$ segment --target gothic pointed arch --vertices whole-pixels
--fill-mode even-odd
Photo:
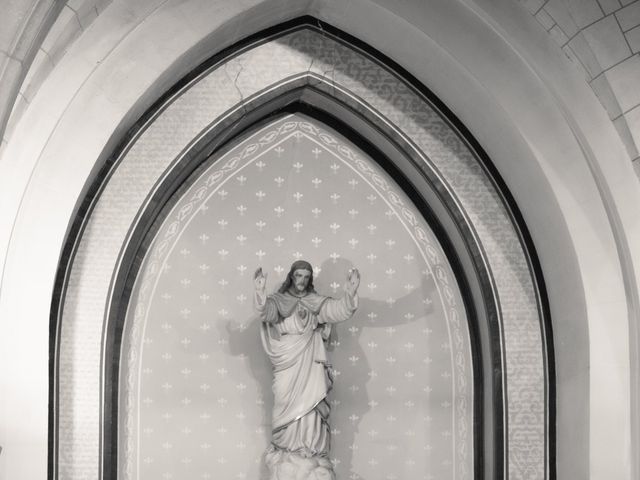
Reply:
[[[143,365],[141,351],[163,343],[177,326],[168,322],[152,322],[158,337],[145,335],[150,305],[141,300],[148,294],[171,304],[171,292],[156,290],[164,271],[182,268],[195,248],[178,247],[179,239],[208,243],[229,216],[252,223],[257,241],[272,242],[281,235],[269,230],[262,239],[257,224],[288,220],[281,246],[297,233],[282,201],[295,208],[330,184],[325,209],[349,194],[352,180],[369,186],[351,199],[359,208],[335,207],[337,216],[323,227],[330,233],[310,232],[308,252],[322,251],[315,262],[329,272],[337,245],[330,231],[352,232],[343,247],[362,263],[372,254],[370,300],[382,303],[369,309],[375,322],[385,298],[377,298],[375,274],[384,274],[390,290],[399,286],[385,270],[399,272],[402,255],[384,265],[375,262],[376,248],[392,248],[398,242],[413,241],[403,273],[410,277],[426,270],[440,298],[441,325],[450,342],[440,342],[450,363],[438,372],[451,394],[423,407],[436,409],[454,427],[437,430],[438,444],[444,440],[451,446],[439,470],[428,473],[455,478],[503,478],[547,478],[553,453],[550,391],[553,387],[544,292],[534,255],[514,204],[481,149],[441,103],[394,65],[341,33],[302,21],[256,36],[210,60],[167,94],[117,150],[95,189],[92,208],[78,233],[65,283],[58,346],[57,474],[91,471],[99,463],[103,478],[144,478],[144,466],[156,463],[158,455],[143,455],[144,435],[153,436],[196,397],[170,397],[181,403],[173,413],[163,402],[173,383],[157,377],[155,394],[141,395],[145,372],[156,373],[173,354],[166,348],[157,352],[155,367]],[[193,264],[203,275],[229,267],[230,241],[262,251],[246,231],[228,232],[214,242],[210,260]],[[384,204],[406,236],[385,238],[379,246],[364,235],[370,225],[379,228],[385,212],[370,204]],[[230,331],[243,325],[244,311],[225,333],[204,320],[192,328],[219,333],[213,344],[221,350],[189,350],[188,355],[203,355],[202,362],[228,347]],[[308,143],[307,161],[289,162],[286,171],[266,171],[284,154],[284,141]],[[424,360],[438,344],[393,341],[392,348],[421,351],[406,358]],[[354,340],[358,354],[344,350],[346,366],[381,360]],[[139,420],[143,404],[167,407],[156,411],[156,428]],[[418,330],[404,333],[413,338],[430,326],[408,322],[420,312],[391,310]],[[73,373],[85,370],[97,371],[100,385],[82,384]],[[213,380],[200,380],[183,388],[200,388],[202,402],[216,386]],[[95,408],[81,409],[65,400],[73,390]],[[186,234],[187,225],[196,225],[203,211],[216,212],[199,230]],[[302,170],[313,172],[306,190],[293,188]],[[93,354],[80,357],[80,338],[95,340]],[[287,196],[259,215],[248,210],[262,208],[284,191],[299,197]],[[223,299],[231,277],[229,272],[215,279]],[[187,325],[195,307],[184,305],[175,312]],[[250,204],[237,189],[255,181]],[[371,432],[385,430],[388,415],[372,421]],[[310,208],[308,222],[320,224],[312,209],[322,210],[320,196]],[[192,423],[211,415],[203,409],[189,410]],[[345,425],[365,420],[362,410],[343,420]],[[405,443],[428,450],[434,445],[423,439]],[[188,349],[196,338],[185,335],[177,349]],[[424,397],[407,398],[398,408],[410,408]],[[351,462],[345,473],[369,477]],[[190,377],[195,367],[183,366],[175,375]],[[371,388],[354,382],[352,396]],[[215,311],[225,320],[232,310],[223,306]],[[182,255],[185,263],[167,262],[168,255]],[[214,295],[203,290],[193,298],[197,302]],[[176,279],[188,287],[193,281],[188,274]],[[232,271],[252,266],[248,260],[234,265]],[[418,366],[401,371],[413,378]],[[401,294],[389,295],[391,309]],[[232,296],[242,296],[238,282]],[[436,435],[425,426],[422,435]],[[424,306],[434,299],[419,297]],[[334,155],[333,163],[318,160]],[[336,175],[340,167],[351,175]],[[183,456],[185,466],[194,458]]]

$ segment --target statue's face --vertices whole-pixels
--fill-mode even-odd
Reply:
[[[311,272],[303,269],[299,269],[294,271],[293,276],[293,285],[297,293],[301,293],[305,292],[309,283],[311,276]]]

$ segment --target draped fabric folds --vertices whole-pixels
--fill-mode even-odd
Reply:
[[[331,367],[327,360],[324,342],[329,336],[331,324],[350,319],[357,307],[357,295],[353,297],[346,295],[339,300],[309,292],[302,297],[286,292],[273,294],[262,298],[256,294],[255,305],[262,321],[261,336],[264,349],[272,364],[274,377],[273,382],[274,405],[272,416],[272,443],[267,452],[267,464],[275,463],[275,457],[280,458],[284,452],[297,455],[302,458],[323,457],[326,464],[330,447],[329,413],[330,406],[326,398],[333,384]],[[332,470],[329,462],[326,468]]]

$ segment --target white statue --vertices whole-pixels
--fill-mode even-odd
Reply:
[[[254,276],[255,290],[254,305],[262,321],[261,333],[263,346],[272,363],[274,378],[273,382],[274,404],[272,418],[272,435],[271,444],[265,453],[265,460],[270,472],[270,480],[336,479],[329,457],[330,443],[330,431],[328,420],[330,409],[327,397],[333,383],[331,366],[328,361],[324,343],[328,340],[332,324],[349,320],[359,305],[357,291],[360,281],[360,275],[357,269],[349,269],[343,297],[338,299],[320,295],[314,290],[312,265],[305,261],[295,261],[285,281],[276,293],[265,295],[266,276],[259,267]]]

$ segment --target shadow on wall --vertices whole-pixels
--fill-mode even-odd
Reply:
[[[360,422],[372,408],[366,384],[371,380],[371,368],[367,358],[368,354],[361,344],[361,336],[364,330],[394,327],[403,324],[422,320],[433,311],[433,302],[425,308],[423,299],[432,297],[435,292],[435,287],[429,276],[423,276],[421,285],[398,299],[391,306],[387,301],[376,300],[362,296],[362,283],[360,289],[360,301],[358,311],[350,320],[333,328],[331,335],[326,344],[330,360],[336,370],[341,371],[341,365],[348,363],[350,358],[359,360],[350,364],[348,381],[340,381],[339,375],[329,398],[333,408],[331,423],[333,434],[333,450],[338,446],[347,464],[343,468],[352,473],[352,480],[364,480],[353,472],[353,448],[348,448],[355,444]],[[217,322],[221,337],[228,339],[227,347],[229,355],[246,358],[252,376],[255,380],[263,398],[262,426],[265,427],[264,440],[267,445],[271,440],[271,414],[273,403],[271,388],[272,377],[271,366],[262,346],[260,332],[260,322],[257,317],[253,317],[246,328],[239,328],[235,321]],[[318,293],[323,294],[331,290],[329,283],[346,280],[347,270],[356,266],[349,260],[341,258],[336,260],[326,260],[322,263],[320,273],[314,278],[314,284]],[[399,313],[416,307],[420,305],[424,314],[408,320]],[[354,427],[341,432],[340,441],[336,441],[335,432],[343,422],[350,422]],[[342,414],[340,405],[348,401],[349,405],[350,421]],[[263,463],[261,474],[265,479],[267,472],[266,467]],[[281,286],[279,282],[269,288],[274,291]]]

